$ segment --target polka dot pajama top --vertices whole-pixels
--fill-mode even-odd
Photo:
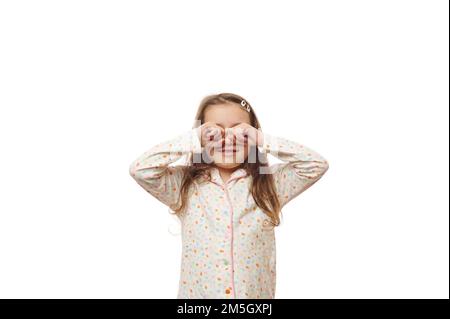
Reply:
[[[227,182],[223,181],[217,168],[211,165],[211,180],[202,180],[194,182],[189,189],[189,200],[187,210],[180,218],[182,230],[182,244],[181,271],[177,298],[219,299],[240,298],[260,298],[269,299],[275,297],[276,275],[276,254],[274,227],[269,224],[270,219],[256,204],[250,192],[251,178],[242,167],[235,170]],[[129,170],[132,177],[150,194],[169,207],[177,203],[183,175],[180,165],[168,165],[190,153],[201,153],[201,144],[194,128],[172,139],[154,146],[131,163]],[[261,152],[268,153],[278,158],[282,162],[271,165],[269,169],[274,178],[276,192],[282,207],[321,178],[328,168],[328,163],[320,154],[301,144],[264,133],[264,145],[259,148]]]

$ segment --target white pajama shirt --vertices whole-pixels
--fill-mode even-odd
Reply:
[[[211,181],[194,182],[189,190],[189,200],[186,212],[180,216],[182,235],[181,271],[177,298],[220,299],[240,298],[265,299],[275,298],[276,274],[276,252],[274,227],[270,227],[270,219],[255,203],[250,191],[252,177],[242,168],[235,170],[225,184],[217,168],[211,165]],[[195,128],[178,136],[154,146],[144,153],[131,163],[129,170],[132,177],[150,194],[169,207],[177,203],[183,175],[180,165],[169,165],[191,152],[200,153],[202,149]],[[304,145],[279,137],[264,133],[264,144],[259,151],[271,154],[283,162],[270,165],[270,171],[273,175],[277,194],[282,207],[319,180],[328,168],[328,162],[318,153]]]

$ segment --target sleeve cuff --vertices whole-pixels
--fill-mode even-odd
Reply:
[[[264,153],[269,153],[271,149],[272,148],[273,148],[274,137],[267,133],[263,132],[263,144],[260,148],[261,152]]]
[[[192,151],[195,153],[201,153],[202,149],[200,140],[197,133],[197,128],[193,128],[191,131],[191,139]]]

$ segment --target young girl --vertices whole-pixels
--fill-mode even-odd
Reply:
[[[178,298],[274,298],[276,281],[276,256],[274,227],[280,224],[280,214],[283,206],[316,182],[328,170],[328,163],[321,155],[304,145],[262,132],[254,110],[246,100],[235,94],[224,93],[205,97],[200,104],[193,129],[151,148],[130,164],[130,174],[146,191],[170,208],[180,218],[182,233],[182,256]],[[282,161],[269,167],[267,160],[268,152]],[[186,165],[170,165],[185,155],[188,159]]]

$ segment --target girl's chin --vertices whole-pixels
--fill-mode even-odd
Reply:
[[[221,167],[219,168],[229,169],[237,167],[241,165],[240,163],[230,163],[216,162],[216,161],[214,162],[216,166]]]
[[[245,160],[246,159],[242,158],[242,161],[238,161],[239,157],[233,156],[213,156],[213,160],[216,165],[225,168],[232,168],[241,165]]]

